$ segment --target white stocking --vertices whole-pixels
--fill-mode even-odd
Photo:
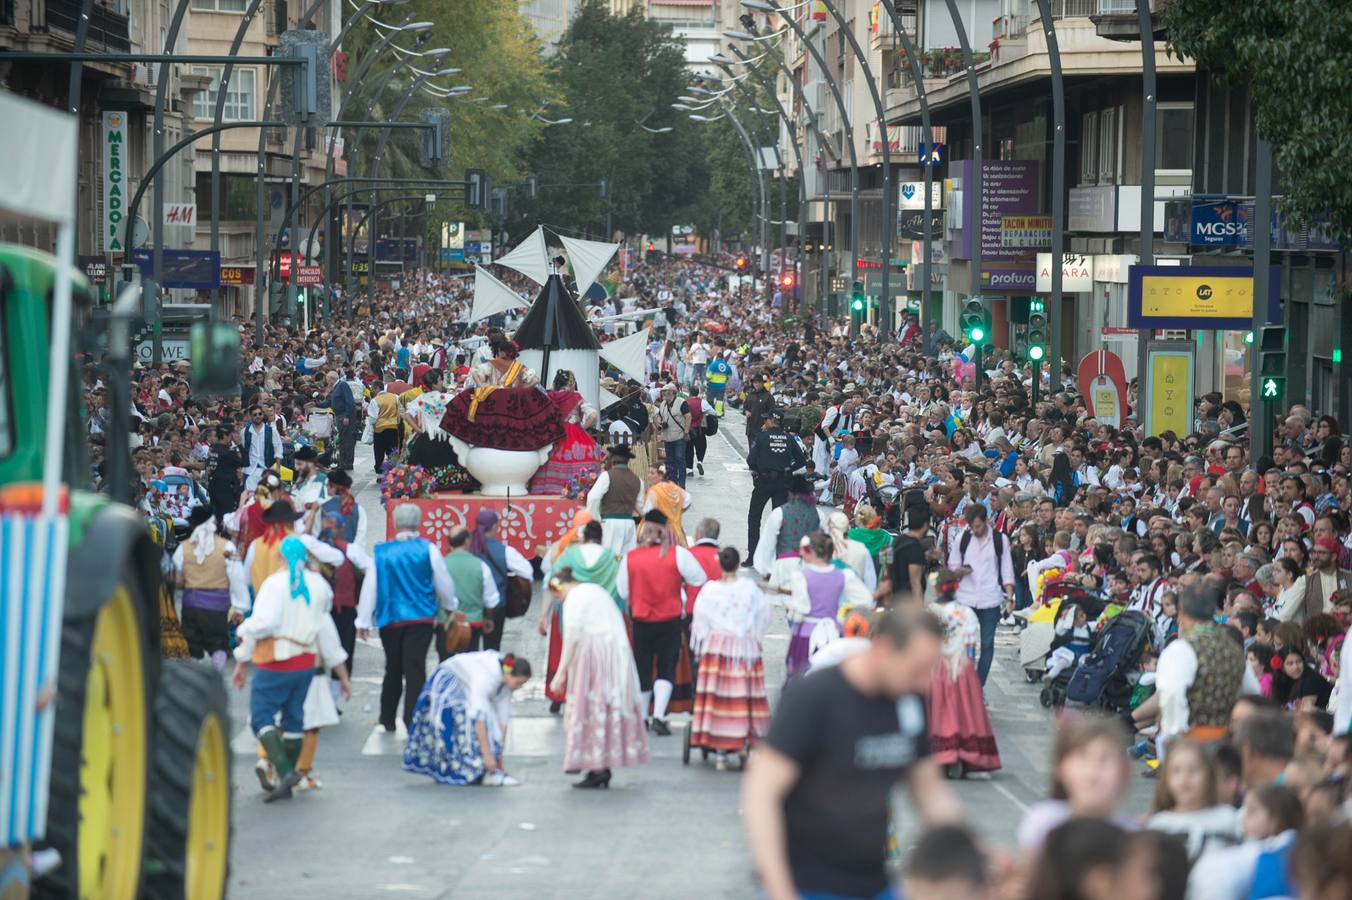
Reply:
[[[673,690],[673,683],[662,678],[654,682],[654,692],[655,700],[653,710],[653,718],[665,720],[667,707],[671,698]]]

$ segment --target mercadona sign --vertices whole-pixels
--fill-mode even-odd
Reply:
[[[104,178],[103,209],[104,246],[107,252],[125,252],[123,241],[126,233],[125,222],[125,168],[127,149],[127,113],[119,111],[103,112],[103,174]]]

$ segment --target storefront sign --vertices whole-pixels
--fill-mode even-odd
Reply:
[[[1033,268],[994,267],[983,265],[982,276],[982,288],[998,294],[1020,294],[1032,292],[1036,289],[1037,276]]]
[[[1047,247],[1051,244],[1052,232],[1052,220],[1050,216],[1003,216],[1001,227],[1001,246],[1005,248],[1018,249],[1035,249]]]
[[[166,338],[161,340],[161,362],[190,361],[190,341],[186,339],[172,339]],[[153,362],[153,341],[145,340],[138,343],[136,349],[137,359],[140,363],[148,365]]]
[[[195,203],[166,203],[164,207],[164,214],[163,221],[166,226],[181,225],[179,226],[195,227],[197,222],[197,209]]]
[[[899,185],[898,194],[898,209],[923,210],[925,206],[924,197],[924,181],[903,182]],[[943,183],[938,180],[932,180],[930,185],[931,191],[930,209],[939,209],[943,207]]]
[[[1244,267],[1171,266],[1133,266],[1130,271],[1128,302],[1128,324],[1135,328],[1178,328],[1212,330],[1248,330],[1251,326],[1253,315],[1253,270]],[[1280,268],[1274,265],[1271,269],[1268,317],[1271,322],[1282,322],[1279,298]]]
[[[910,210],[898,209],[898,235],[904,238],[922,239],[925,235],[925,215],[923,210]],[[943,209],[931,209],[928,232],[931,238],[937,242],[943,238],[946,214]]]
[[[1038,187],[1040,167],[1037,161],[1001,160],[983,162],[980,198],[971,190],[974,180],[974,164],[969,160],[951,164],[957,171],[954,181],[960,181],[963,192],[962,232],[953,255],[960,259],[971,259],[974,240],[981,240],[982,263],[981,289],[998,294],[1030,292],[1036,284],[1035,255],[1030,249],[1004,247],[1002,237],[1005,217],[1035,217],[1040,215]]]
[[[1140,260],[1136,255],[1110,254],[1099,254],[1092,257],[1093,281],[1102,284],[1114,283],[1119,284],[1127,284],[1130,268]]]
[[[220,271],[220,281],[223,286],[234,286],[251,285],[255,283],[256,269],[254,265],[234,266],[222,265]]]
[[[1083,293],[1092,291],[1094,257],[1072,253],[1063,253],[1062,258],[1062,293]],[[1052,276],[1051,263],[1052,257],[1050,253],[1038,253],[1037,258],[1037,272],[1036,289],[1040,294],[1052,291]]]
[[[1116,212],[1116,186],[1112,185],[1075,187],[1069,190],[1068,205],[1068,227],[1071,232],[1116,232],[1115,222]]]
[[[1136,342],[1139,338],[1139,333],[1136,329],[1119,327],[1103,326],[1100,330],[1101,340],[1105,342],[1113,341],[1124,342]]]
[[[1239,246],[1247,229],[1251,207],[1232,200],[1223,199],[1211,201],[1194,200],[1191,209],[1191,244],[1199,246]]]
[[[163,249],[161,286],[165,288],[178,288],[196,290],[211,290],[220,286],[220,252],[202,250]],[[140,268],[143,279],[153,279],[152,252],[146,248],[132,251],[133,262]]]
[[[1149,400],[1147,434],[1156,437],[1167,430],[1182,436],[1190,432],[1193,407],[1193,354],[1186,350],[1152,350],[1148,352],[1147,370],[1148,382],[1147,387]]]
[[[127,146],[127,113],[119,111],[103,112],[102,123],[103,174],[103,208],[102,213],[104,248],[109,252],[126,252],[123,241],[126,232],[125,221],[126,160],[129,154]]]

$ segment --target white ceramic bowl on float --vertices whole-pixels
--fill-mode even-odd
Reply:
[[[509,496],[518,497],[528,494],[527,484],[541,466],[549,459],[553,444],[549,444],[537,450],[525,451],[515,451],[473,446],[452,435],[447,435],[461,464],[481,485],[479,493],[484,496],[504,497]]]

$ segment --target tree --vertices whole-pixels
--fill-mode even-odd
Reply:
[[[1352,66],[1348,65],[1347,47],[1352,46],[1352,3],[1347,0],[1271,0],[1255,3],[1226,0],[1178,0],[1163,5],[1160,14],[1171,50],[1204,66],[1223,71],[1230,80],[1248,86],[1259,133],[1272,142],[1276,166],[1284,174],[1284,210],[1302,222],[1327,218],[1329,229],[1338,239],[1352,238],[1352,179],[1347,178],[1347,162],[1352,156]]]

